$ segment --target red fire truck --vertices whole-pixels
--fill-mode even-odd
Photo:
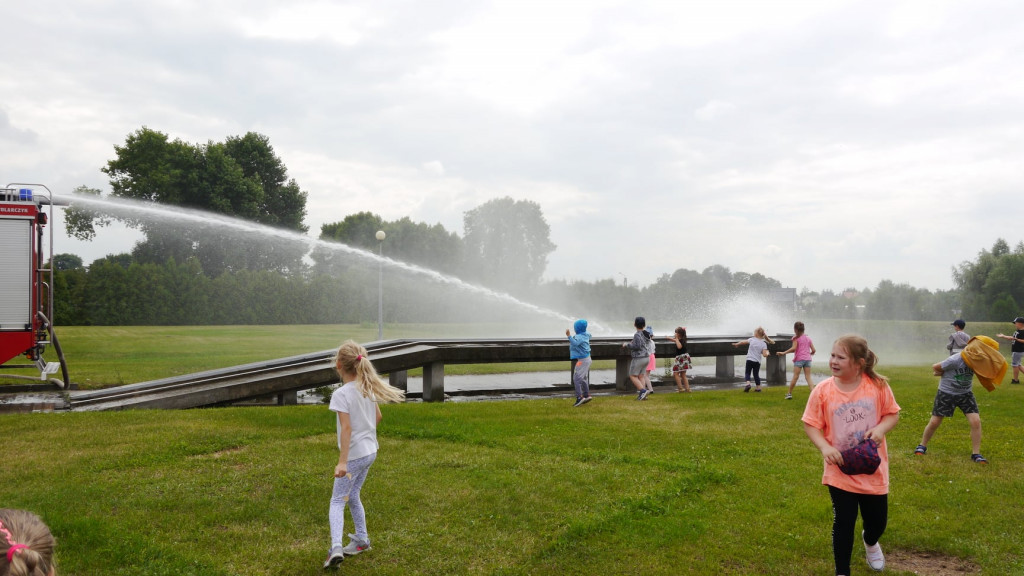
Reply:
[[[69,385],[67,369],[52,323],[53,308],[52,229],[49,235],[49,242],[44,242],[44,230],[52,216],[52,195],[46,186],[35,184],[15,184],[0,188],[0,368],[9,369],[36,368],[40,375],[37,380],[65,388]],[[46,346],[52,344],[59,361],[47,362],[43,357]],[[31,376],[4,374],[5,378],[36,378]],[[51,378],[59,369],[62,379]]]

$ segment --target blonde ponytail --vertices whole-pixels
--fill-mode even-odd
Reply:
[[[49,529],[38,516],[24,510],[2,509],[0,513],[0,576],[48,576],[53,568],[53,557],[55,541]]]
[[[370,398],[379,403],[397,403],[405,400],[404,391],[389,385],[381,379],[369,358],[366,349],[352,340],[347,340],[339,348],[334,359],[334,365],[340,377],[343,372],[355,375],[357,388],[364,398]]]

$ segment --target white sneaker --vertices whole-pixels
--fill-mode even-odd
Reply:
[[[334,546],[329,551],[323,566],[324,569],[332,568],[338,566],[344,559],[343,546]]]
[[[370,550],[371,546],[369,540],[362,542],[356,540],[356,535],[352,534],[349,534],[350,541],[342,550],[343,554],[347,556],[353,556],[365,551]]]
[[[866,554],[866,559],[869,567],[876,571],[882,571],[885,567],[885,560],[884,555],[879,543],[872,546],[867,545],[865,541],[864,543]],[[862,533],[862,542],[863,540],[863,531]]]

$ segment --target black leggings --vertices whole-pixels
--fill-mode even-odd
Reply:
[[[761,382],[759,373],[761,364],[758,362],[746,360],[745,369],[745,381],[749,382],[752,374],[757,387],[761,386]]]
[[[854,533],[859,507],[864,531],[863,540],[872,545],[876,543],[885,531],[887,523],[887,494],[879,495],[852,493],[832,486],[828,486],[833,506],[834,517],[832,535],[832,540],[836,574],[849,575],[851,555],[854,543]]]

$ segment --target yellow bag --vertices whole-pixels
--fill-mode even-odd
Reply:
[[[995,387],[1000,386],[1009,366],[999,350],[999,343],[987,336],[974,336],[968,343],[961,353],[961,357],[978,378],[979,382],[989,391],[993,391]]]

